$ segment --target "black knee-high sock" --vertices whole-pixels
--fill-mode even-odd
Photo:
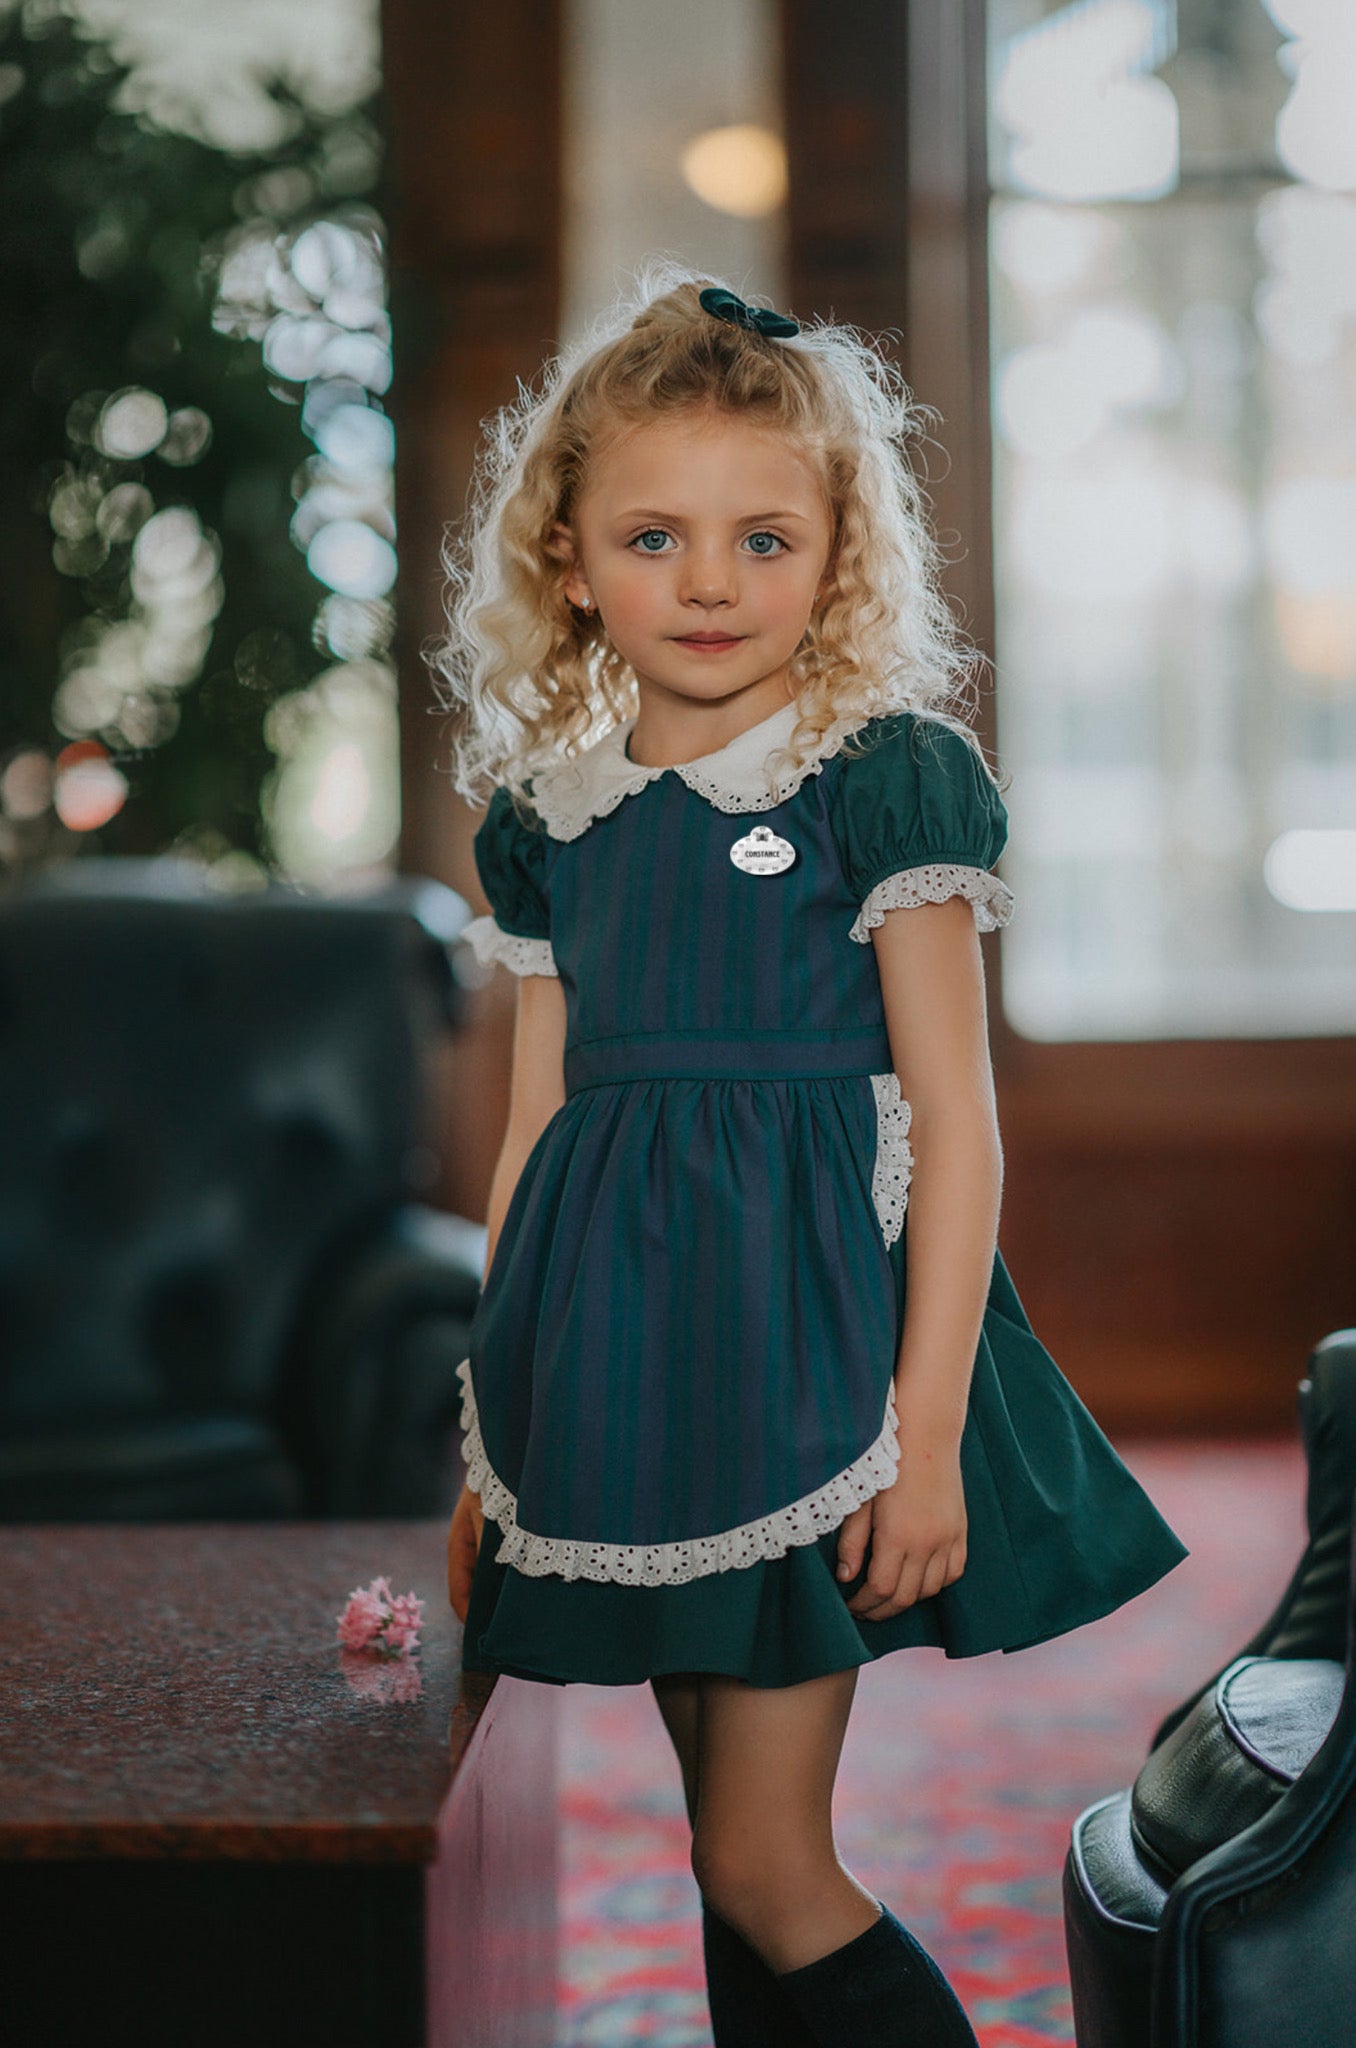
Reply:
[[[819,2037],[800,2016],[795,2005],[783,1990],[780,1979],[736,1930],[703,1903],[703,1943],[714,2048],[819,2048]]]
[[[980,2048],[954,1990],[935,1961],[881,1901],[882,1911],[874,1925],[845,1945],[801,1968],[778,1974],[777,1981],[812,2030],[822,2048]]]

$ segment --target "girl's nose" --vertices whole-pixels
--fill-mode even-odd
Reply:
[[[733,603],[737,596],[737,585],[734,567],[724,551],[707,551],[691,550],[685,559],[685,572],[680,593],[683,600],[708,606]]]

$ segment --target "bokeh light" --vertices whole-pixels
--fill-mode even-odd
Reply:
[[[785,147],[779,137],[767,127],[744,123],[714,128],[694,137],[683,150],[680,167],[686,184],[707,206],[736,217],[754,219],[773,213],[786,199],[788,177]]]
[[[1053,298],[1077,285],[1122,242],[1118,225],[1088,208],[1071,205],[1058,206],[1032,200],[1015,202],[1004,207],[994,222],[992,256],[1000,271],[1022,290],[1041,298]]]
[[[127,780],[110,759],[107,750],[96,742],[86,741],[63,748],[56,758],[53,797],[54,808],[63,825],[73,832],[94,831],[110,821],[122,807],[128,792]]]
[[[162,442],[169,423],[167,408],[158,394],[144,388],[130,387],[112,395],[102,408],[94,433],[95,444],[104,453],[120,460],[135,460],[152,452]]]
[[[1161,0],[1083,0],[1012,36],[1006,45],[994,89],[994,105],[1011,138],[1006,180],[1015,188],[1059,200],[1148,199],[1174,190],[1179,177],[1179,127],[1176,101],[1166,81],[1148,74],[1172,52],[1175,12]]]
[[[1297,39],[1284,45],[1277,59],[1293,81],[1292,89],[1275,123],[1277,157],[1296,179],[1336,192],[1356,190],[1356,129],[1352,117],[1356,96],[1356,13],[1349,0],[1263,0],[1268,13],[1279,29]]]
[[[272,857],[295,880],[318,883],[388,856],[399,829],[398,760],[393,674],[385,656],[395,621],[388,597],[396,578],[393,423],[378,402],[393,374],[381,224],[369,209],[351,208],[287,233],[255,220],[230,237],[221,255],[213,320],[221,331],[257,340],[268,369],[300,388],[301,423],[315,450],[296,470],[290,535],[325,594],[318,603],[311,639],[338,662],[304,690],[280,698],[265,718],[265,738],[278,763],[268,780],[264,816]]]
[[[1309,912],[1356,911],[1356,829],[1293,829],[1282,832],[1269,846],[1263,860],[1264,881],[1273,898],[1290,909]]]
[[[0,806],[9,819],[26,822],[40,817],[51,805],[53,789],[53,765],[46,752],[36,748],[24,748],[13,754],[0,773]]]
[[[278,762],[265,787],[264,809],[271,847],[287,873],[303,883],[323,884],[348,870],[369,867],[388,858],[399,832],[398,741],[395,677],[389,663],[368,660],[340,663],[325,671],[304,689],[279,699],[265,715],[265,737]]]

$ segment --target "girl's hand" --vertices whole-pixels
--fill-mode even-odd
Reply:
[[[859,1573],[870,1540],[871,1560],[866,1581],[847,1603],[850,1612],[861,1618],[884,1621],[922,1599],[931,1597],[961,1577],[966,1563],[967,1517],[958,1451],[925,1450],[903,1459],[895,1482],[846,1516],[839,1533],[839,1579],[850,1580]]]
[[[483,1533],[484,1519],[479,1496],[464,1485],[454,1508],[447,1541],[447,1582],[449,1601],[459,1621],[466,1622],[473,1571]]]

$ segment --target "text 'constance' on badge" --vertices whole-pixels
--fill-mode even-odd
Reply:
[[[765,826],[758,826],[732,844],[730,852],[731,861],[744,872],[759,875],[780,873],[790,866],[796,858],[796,850],[792,844]]]

